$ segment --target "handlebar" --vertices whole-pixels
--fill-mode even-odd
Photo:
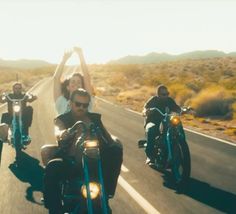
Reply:
[[[77,133],[79,127],[82,127],[82,133],[85,133],[87,131],[85,123],[82,121],[77,121],[72,127],[68,129],[68,133],[72,135]]]
[[[163,113],[159,108],[155,107],[154,108],[150,108],[149,107],[150,111],[154,111],[154,110],[159,112],[163,117],[167,115],[167,113]]]
[[[157,111],[164,117],[168,115],[170,115],[172,114],[167,112],[163,113],[159,108],[155,107],[152,107],[154,108],[149,108],[151,112],[152,111]],[[194,110],[190,107],[181,107],[181,111],[182,112],[178,113],[175,114],[179,115],[183,114],[188,113],[188,112]]]
[[[78,146],[83,146],[85,141],[86,134],[88,130],[88,127],[87,129],[86,124],[82,121],[77,121],[72,127],[68,129],[68,132],[70,136],[72,136],[78,132],[78,128],[80,127],[82,128],[82,132],[81,133],[79,137],[78,135],[78,137],[75,144],[76,148]]]
[[[33,95],[29,93],[26,93],[23,98],[19,99],[15,99],[14,97],[14,99],[9,96],[9,94],[3,93],[2,96],[3,101],[4,99],[12,102],[19,101],[20,102],[21,101],[25,101],[23,100],[29,99],[33,97]]]

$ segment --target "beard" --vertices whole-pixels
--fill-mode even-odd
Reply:
[[[87,115],[87,111],[84,109],[77,109],[77,111],[75,113],[77,117],[83,117]]]

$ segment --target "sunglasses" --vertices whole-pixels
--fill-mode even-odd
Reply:
[[[76,101],[73,102],[77,108],[78,107],[88,108],[89,104],[90,103],[83,103]]]

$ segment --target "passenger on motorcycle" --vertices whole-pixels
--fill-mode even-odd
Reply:
[[[169,97],[169,93],[167,87],[163,85],[161,85],[157,87],[157,95],[152,97],[145,103],[143,111],[143,115],[146,116],[146,119],[144,127],[145,129],[147,139],[147,143],[146,150],[145,150],[147,158],[146,160],[146,164],[152,165],[154,161],[153,147],[153,143],[156,137],[160,135],[159,128],[162,118],[162,116],[156,111],[150,111],[150,108],[158,107],[163,113],[166,111],[166,107],[168,107],[169,111],[178,113],[182,110],[181,109],[171,97]]]
[[[69,51],[64,53],[62,60],[57,67],[53,76],[54,87],[53,90],[55,104],[58,115],[69,111],[70,109],[70,104],[69,106],[70,101],[69,98],[73,91],[79,88],[84,88],[92,97],[93,91],[93,87],[92,85],[88,67],[87,66],[83,53],[82,48],[78,47],[74,47],[73,51]],[[63,74],[69,69],[65,69],[65,65],[68,60],[72,55],[74,51],[78,57],[80,61],[82,74],[78,72],[77,71],[68,77],[64,78],[63,82],[62,80],[61,82]],[[90,101],[89,111],[93,110],[92,109],[92,104]],[[79,70],[79,67],[76,67],[76,70]]]
[[[106,195],[110,197],[114,196],[118,177],[119,176],[122,162],[123,151],[121,143],[114,142],[110,135],[103,125],[100,114],[87,112],[90,101],[90,95],[85,89],[77,89],[72,94],[70,98],[70,104],[71,110],[68,112],[58,116],[55,120],[55,124],[62,133],[58,136],[58,143],[60,148],[64,151],[63,154],[56,158],[49,161],[45,169],[44,186],[44,199],[45,207],[49,209],[49,213],[61,213],[62,208],[61,197],[60,182],[61,182],[79,175],[82,171],[80,157],[76,157],[75,152],[75,144],[76,138],[74,137],[68,139],[68,128],[70,128],[78,121],[83,121],[88,126],[92,123],[100,128],[102,136],[99,140],[101,142],[100,147],[104,180]],[[73,165],[71,161],[67,161],[72,158],[77,164]]]
[[[30,103],[37,99],[37,96],[34,95],[29,98],[23,101],[22,104],[22,112],[23,134],[23,138],[26,143],[31,141],[29,135],[29,127],[31,126],[32,122],[33,113],[33,109],[31,106],[27,106],[27,102],[31,102]],[[1,123],[5,123],[9,125],[10,126],[11,125],[13,112],[12,107],[12,102],[9,100],[3,99],[2,95],[0,98],[0,102],[3,103],[7,102],[8,104],[8,112],[2,114]],[[22,99],[25,95],[26,94],[22,92],[22,84],[18,82],[14,84],[12,88],[13,89],[13,93],[8,94],[11,99]]]

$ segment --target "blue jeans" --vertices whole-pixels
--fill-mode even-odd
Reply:
[[[146,124],[145,129],[147,141],[147,145],[145,150],[146,154],[147,157],[151,159],[154,157],[154,142],[155,138],[159,135],[159,129],[158,125],[155,124],[151,122],[150,122]]]

